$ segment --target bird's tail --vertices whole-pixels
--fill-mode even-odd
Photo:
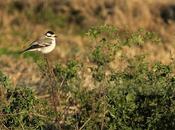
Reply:
[[[20,53],[18,54],[23,54],[29,50],[29,48],[26,49],[18,52]]]
[[[37,50],[38,46],[39,45],[33,45],[31,46],[26,49],[20,52],[23,53],[24,53],[28,51],[33,51]]]

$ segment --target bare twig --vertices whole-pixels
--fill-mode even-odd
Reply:
[[[1,122],[2,126],[2,129],[9,130],[9,128],[8,128],[2,123]],[[0,129],[1,130],[1,126]]]
[[[51,94],[53,103],[55,110],[56,113],[57,111],[57,103],[58,103],[56,99],[57,99],[57,95],[55,89],[56,91],[56,81],[52,78],[55,77],[52,73],[52,69],[48,61],[47,56],[48,55],[44,55],[45,61],[46,61],[46,65],[47,69],[46,67],[47,71],[47,74],[51,88]]]
[[[21,125],[22,130],[25,130],[23,125],[20,120],[18,120],[20,125]]]
[[[81,127],[79,130],[82,130],[85,126],[91,119],[91,116]]]
[[[15,116],[26,113],[30,115],[34,115],[40,117],[48,119],[50,119],[48,116],[42,115],[38,113],[30,112],[29,113],[25,112],[21,112],[17,113],[12,113],[10,114],[0,113],[0,116]],[[1,129],[0,128],[0,130],[1,130]]]
[[[60,89],[63,85],[65,80],[65,77],[60,84]]]
[[[50,83],[51,91],[50,95],[52,99],[53,104],[55,112],[58,113],[57,106],[58,105],[59,105],[58,95],[57,91],[58,92],[56,85],[57,83],[56,82],[56,78],[54,74],[53,69],[50,65],[48,61],[47,55],[44,55],[44,57],[46,64],[47,73],[46,74],[48,78]],[[60,130],[61,128],[61,126],[60,126],[58,117],[57,116],[55,121],[58,123],[59,127]]]
[[[14,116],[26,113],[27,112],[21,112],[17,113],[12,113],[10,114],[0,113],[0,116]]]

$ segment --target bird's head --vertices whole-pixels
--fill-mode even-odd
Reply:
[[[55,33],[51,31],[48,31],[45,33],[45,37],[50,38],[56,38],[56,37]]]

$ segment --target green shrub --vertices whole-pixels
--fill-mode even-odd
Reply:
[[[110,119],[108,123],[110,129],[165,129],[169,130],[175,128],[174,103],[175,103],[174,96],[174,76],[172,75],[170,66],[160,64],[156,64],[149,69],[148,64],[136,62],[135,65],[121,73],[116,73],[112,74],[110,80],[111,86],[108,92],[107,98],[109,105],[109,112],[107,116]]]
[[[0,108],[0,112],[1,116],[0,119],[1,119],[0,123],[0,128],[13,129],[17,130],[18,129],[34,129],[39,130],[43,129],[51,122],[52,122],[54,116],[54,112],[51,109],[46,101],[36,98],[36,96],[34,92],[31,89],[27,88],[13,88],[9,86],[5,86],[8,85],[6,80],[5,76],[1,74],[1,83],[3,83],[6,88],[4,90],[3,99],[1,95],[1,97],[0,102],[1,100]],[[1,126],[2,125],[3,123],[3,126]]]

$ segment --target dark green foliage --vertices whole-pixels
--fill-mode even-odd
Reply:
[[[103,26],[98,26],[90,28],[88,32],[87,31],[87,36],[89,36],[89,37],[94,39],[101,38],[101,37],[106,36],[106,37],[114,39],[116,36],[117,35],[115,35],[118,30],[116,27],[109,25],[101,25]]]
[[[68,115],[70,129],[80,128],[82,127],[85,129],[112,129],[110,130],[119,129],[123,130],[128,129],[154,129],[158,130],[161,129],[172,130],[175,126],[175,114],[174,116],[175,108],[174,86],[175,87],[174,77],[171,72],[172,68],[168,65],[157,63],[150,68],[149,63],[143,62],[143,58],[138,57],[131,60],[128,66],[125,70],[121,72],[117,72],[113,71],[110,75],[100,80],[101,85],[108,85],[97,88],[92,90],[88,90],[81,88],[77,90],[74,99],[79,105],[79,110],[76,114],[72,115]],[[95,79],[99,83],[99,78]],[[106,84],[105,80],[108,79],[107,84]],[[161,123],[164,122],[164,124]]]
[[[102,66],[95,68],[91,71],[93,71],[92,76],[95,80],[100,82],[101,81],[105,79],[104,67]]]
[[[69,61],[66,66],[66,67],[61,66],[63,65],[58,64],[54,70],[55,74],[59,80],[65,79],[68,80],[73,78],[76,77],[78,69],[79,65],[78,67],[78,62],[71,60],[73,61]]]
[[[112,83],[112,87],[110,87],[108,95],[109,110],[108,117],[110,118],[109,125],[111,129],[158,129],[165,129],[170,130],[175,127],[174,104],[175,100],[174,99],[174,89],[175,85],[173,80],[175,76],[169,75],[171,74],[171,70],[170,66],[159,64],[161,63],[155,65],[149,69],[147,64],[143,63],[136,62],[135,66],[131,65],[133,66],[129,69],[123,71],[125,72],[112,74],[110,80]],[[164,122],[165,124],[160,123]]]
[[[46,115],[49,114],[48,110],[51,112],[46,105],[49,105],[47,104],[41,100],[38,100],[35,96],[34,92],[30,89],[26,88],[14,88],[16,89],[8,88],[10,89],[6,89],[5,100],[6,101],[0,101],[4,103],[0,105],[1,107],[1,112],[0,110],[1,116],[1,124],[5,124],[3,125],[8,128],[23,129],[33,129],[40,130],[44,128],[45,126],[46,121],[48,122],[52,120],[48,119],[52,116],[50,115]],[[36,107],[43,107],[42,110],[43,108],[42,112],[39,108]]]
[[[2,87],[2,86],[6,88],[7,87],[10,85],[10,82],[7,76],[5,75],[0,71],[0,87]]]
[[[112,61],[113,59],[114,61],[114,57],[116,52],[116,45],[111,43],[106,43],[108,42],[104,39],[103,38],[101,42],[100,40],[100,42],[97,46],[93,51],[91,55],[90,56],[91,61],[98,65],[104,65]]]
[[[129,45],[129,46],[133,45],[137,45],[141,46],[145,43],[149,41],[152,42],[159,43],[161,40],[156,33],[152,32],[145,31],[144,29],[138,29],[138,30],[134,32],[126,31],[122,32],[119,34],[118,34],[121,44],[125,45]]]

